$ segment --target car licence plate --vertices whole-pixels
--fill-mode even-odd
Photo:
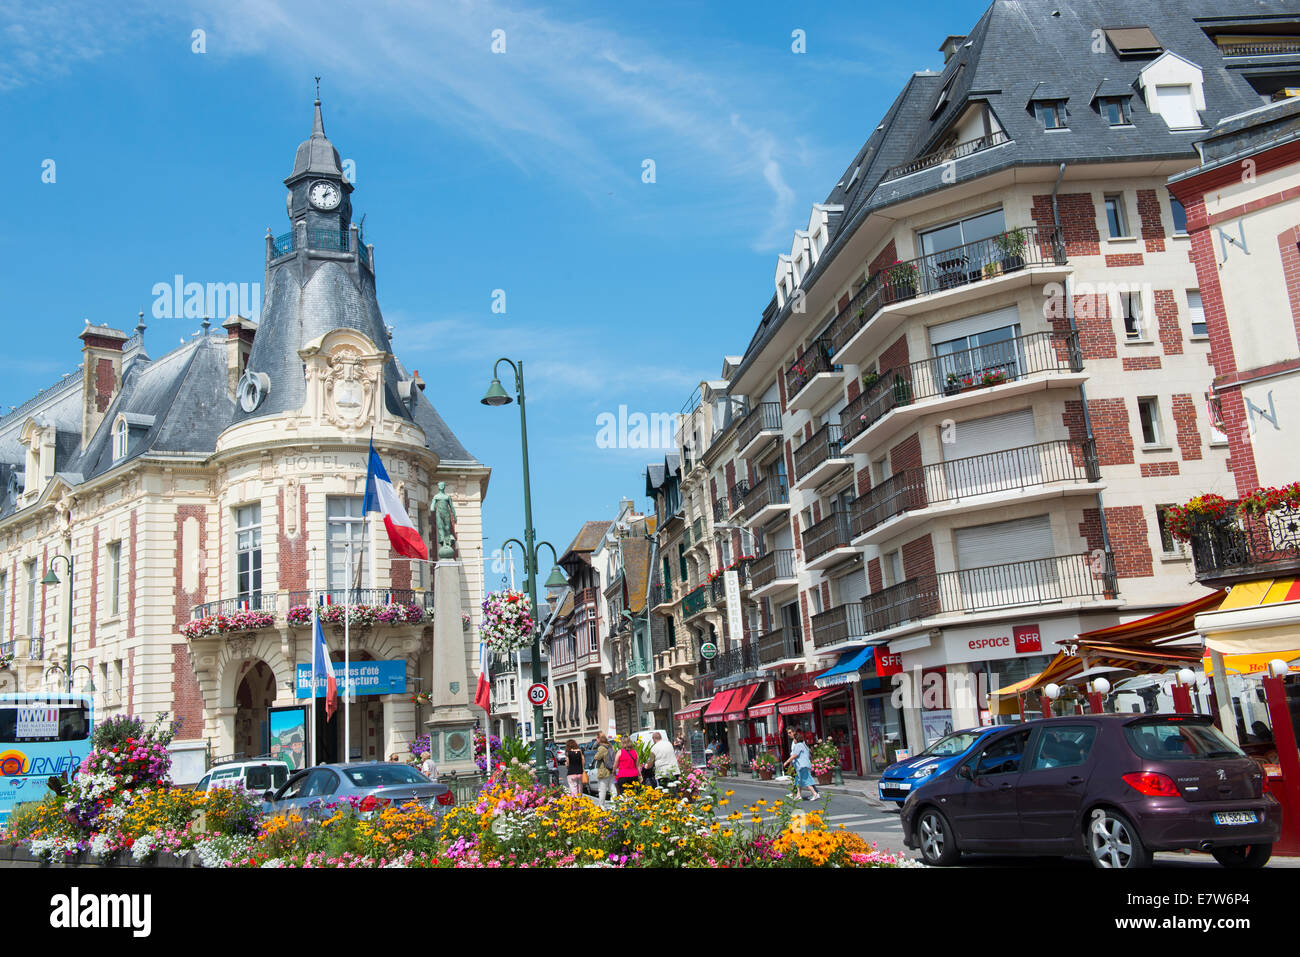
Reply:
[[[1215,823],[1222,825],[1237,825],[1257,823],[1257,815],[1253,812],[1219,812],[1214,815]]]
[[[907,791],[911,789],[911,782],[889,781],[883,784],[884,789],[889,790]]]

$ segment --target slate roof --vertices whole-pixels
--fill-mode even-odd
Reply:
[[[645,609],[648,581],[650,569],[651,541],[640,535],[624,538],[622,545],[623,561],[627,598],[627,610],[636,615]]]
[[[1226,69],[1223,56],[1196,19],[1296,15],[1291,0],[1142,0],[994,0],[941,73],[921,72],[912,76],[824,202],[846,207],[823,252],[801,286],[806,290],[813,285],[853,231],[870,213],[951,185],[943,181],[944,166],[884,180],[890,167],[922,157],[939,146],[954,122],[973,102],[986,101],[1012,141],[959,159],[953,169],[957,183],[1011,166],[1036,166],[1195,157],[1194,136],[1171,132],[1162,118],[1148,112],[1135,84],[1139,73],[1155,56],[1119,56],[1108,42],[1100,52],[1093,52],[1093,30],[1147,24],[1162,46],[1201,67],[1207,108],[1200,117],[1212,129],[1219,119],[1260,105],[1259,96],[1238,71]],[[1053,95],[1068,95],[1068,132],[1045,131],[1030,109],[1030,99],[1043,83]],[[1113,130],[1091,103],[1102,84],[1108,90],[1123,88],[1131,92],[1132,129]],[[746,370],[791,312],[771,297],[738,371]],[[941,92],[951,82],[946,105],[935,114]]]
[[[670,454],[665,456],[663,463],[652,463],[647,466],[646,496],[653,496],[657,490],[661,488],[668,478],[680,472],[680,456],[676,454]]]
[[[589,554],[597,548],[613,522],[608,520],[601,521],[589,521],[584,524],[574,539],[561,555],[559,564],[563,564],[571,556]]]

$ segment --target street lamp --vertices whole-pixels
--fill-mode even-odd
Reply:
[[[60,559],[65,562],[69,580],[68,585],[67,620],[67,657],[66,661],[67,685],[67,691],[71,694],[73,677],[72,658],[73,637],[72,628],[72,615],[74,572],[73,560],[70,556],[56,555],[49,561],[47,573],[42,580],[42,586],[60,585],[60,580],[55,573],[54,566]]]
[[[545,583],[546,588],[565,587],[568,580],[558,566],[558,556],[554,547],[548,542],[536,542],[532,516],[525,404],[525,392],[521,360],[517,363],[505,357],[498,359],[494,365],[491,383],[481,402],[489,406],[504,406],[513,401],[502,385],[497,371],[502,363],[509,365],[515,374],[515,390],[520,412],[524,509],[524,542],[509,538],[504,544],[517,543],[523,552],[526,587],[534,617],[531,669],[533,684],[541,684],[541,667],[539,606],[537,596],[538,550],[543,546],[549,548],[556,563]],[[546,775],[542,706],[534,702],[534,759],[539,780],[544,780]]]

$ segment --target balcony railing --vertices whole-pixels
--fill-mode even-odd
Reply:
[[[44,652],[45,640],[43,636],[37,636],[29,639],[29,654],[28,656],[30,660],[41,660],[44,656]]]
[[[1192,527],[1190,543],[1197,580],[1207,584],[1229,584],[1253,578],[1271,577],[1300,571],[1300,510],[1282,509],[1256,517],[1244,515],[1218,523],[1200,523]]]
[[[751,639],[718,654],[714,661],[716,681],[754,672],[761,666],[758,644]]]
[[[772,475],[758,481],[750,490],[745,497],[745,509],[747,516],[751,516],[771,505],[788,504],[789,500],[789,489],[784,477],[780,475]]]
[[[296,591],[288,593],[288,607],[307,605],[323,599],[329,604],[379,605],[398,604],[422,604],[427,610],[433,608],[433,592],[404,589],[381,589],[369,588],[357,589],[344,588],[318,591]],[[276,611],[274,594],[264,593],[262,597],[264,605],[254,610]],[[238,602],[239,599],[227,600]]]
[[[352,234],[350,230],[337,230],[314,228],[307,230],[307,249],[341,252],[352,252]],[[292,231],[272,238],[272,256],[277,258],[292,252],[297,248],[296,235]],[[362,261],[373,270],[369,248],[358,239],[356,247]]]
[[[794,451],[794,462],[796,481],[800,481],[820,465],[828,460],[841,457],[841,444],[842,426],[828,422],[824,424],[805,442]]]
[[[823,337],[814,341],[806,350],[797,357],[786,372],[787,401],[791,400],[818,374],[836,372],[840,371],[840,367],[833,362],[834,346],[830,338]]]
[[[755,640],[757,645],[760,665],[769,665],[782,660],[799,658],[803,656],[803,641],[798,633],[788,633],[783,627],[761,635]]]
[[[763,432],[771,431],[779,434],[782,428],[780,404],[776,402],[762,402],[757,405],[742,419],[738,432],[738,448],[745,449]]]
[[[575,607],[583,605],[596,605],[598,602],[599,590],[595,587],[591,587],[576,591],[574,594],[574,603]]]
[[[835,355],[885,306],[935,292],[966,285],[1032,266],[1066,263],[1065,249],[1060,230],[1054,227],[1022,226],[990,238],[888,266],[875,273],[833,321],[829,331],[830,345],[828,355]]]
[[[837,547],[847,547],[851,545],[852,534],[849,510],[844,509],[835,509],[820,521],[810,526],[803,534],[803,542],[805,562],[811,562]]]
[[[887,170],[883,177],[882,182],[934,167],[1010,141],[1010,137],[1004,131],[998,130],[974,139],[933,151],[912,161],[894,166]]]
[[[209,602],[194,607],[191,611],[191,619],[219,616],[231,616],[243,610],[273,612],[277,611],[277,595],[273,592],[264,592],[246,596]],[[289,605],[310,603],[313,599],[308,596],[300,602],[296,602],[292,599],[300,593],[291,593]],[[362,604],[378,604],[378,602],[368,602],[352,598],[353,603]],[[330,598],[331,602],[340,603],[346,599]],[[323,592],[319,594],[334,594],[330,592]],[[303,593],[309,596],[312,593]]]
[[[671,583],[661,582],[656,582],[651,584],[649,593],[650,597],[650,606],[653,607],[663,604],[670,603],[673,599],[672,588]]]
[[[834,607],[811,618],[814,646],[818,648],[839,644],[847,640],[865,635],[863,620],[863,605],[859,602],[851,602]]]
[[[743,479],[738,481],[730,487],[728,494],[730,505],[733,511],[741,508],[744,504],[745,499],[750,490],[748,481]]]
[[[795,578],[793,549],[774,549],[757,557],[751,565],[751,581],[754,589],[759,589],[777,580]]]
[[[903,365],[885,371],[842,411],[843,444],[848,444],[895,408],[906,406],[918,400],[943,395],[953,395],[1021,380],[1033,375],[1051,372],[1065,373],[1082,371],[1082,359],[1076,333],[1052,331],[1024,335]]]
[[[857,537],[900,514],[934,505],[992,493],[1019,490],[1066,481],[1097,482],[1100,476],[1094,442],[1090,440],[1056,440],[904,470],[874,487],[854,501],[851,508],[853,537]]]
[[[1221,54],[1225,56],[1258,56],[1295,54],[1300,53],[1300,38],[1270,40],[1251,43],[1236,43],[1220,41],[1218,45]]]
[[[682,613],[684,617],[690,617],[706,609],[710,599],[710,587],[707,583],[696,587],[686,594],[682,601]]]
[[[1117,597],[1117,583],[1111,553],[1090,552],[918,576],[864,598],[862,602],[862,635],[869,635],[906,623],[940,615],[969,613],[1000,608],[1053,603],[1071,599],[1111,600]]]
[[[730,514],[730,509],[728,499],[726,494],[719,495],[713,506],[713,519],[715,524],[726,522]]]

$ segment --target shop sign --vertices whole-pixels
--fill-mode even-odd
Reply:
[[[724,572],[724,580],[729,632],[734,641],[740,641],[743,636],[743,619],[739,573],[735,568]]]
[[[1042,652],[1041,636],[1037,624],[1030,625],[1014,626],[1012,630],[1015,650],[1017,654],[1023,654],[1032,653],[1037,654]]]
[[[877,646],[874,650],[876,673],[878,677],[890,676],[902,673],[902,655],[898,653],[891,653],[886,646]]]
[[[1023,656],[1055,653],[1083,627],[1078,617],[1069,616],[1040,622],[958,626],[944,629],[943,646],[935,650],[950,663],[964,663],[1014,658]],[[904,667],[913,667],[931,656],[922,654],[904,653]]]
[[[353,696],[406,693],[406,660],[351,661],[347,675],[342,675],[342,663],[335,662],[335,670],[340,676],[337,690],[340,697],[349,692]],[[311,697],[311,664],[298,664],[296,671],[296,697],[303,698]],[[316,697],[324,697],[326,693],[326,676],[319,672],[316,676]]]

